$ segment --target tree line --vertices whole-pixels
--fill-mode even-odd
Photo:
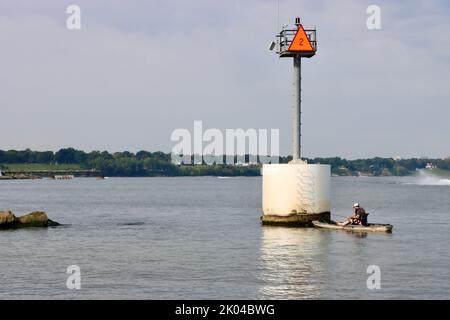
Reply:
[[[415,158],[394,160],[393,158],[386,158],[378,157],[367,159],[348,160],[337,157],[333,157],[331,158],[319,158],[309,159],[308,163],[315,163],[330,164],[332,168],[332,173],[336,175],[356,175],[363,174],[377,176],[403,176],[410,175],[416,172],[417,169],[424,169],[430,163],[437,168],[444,170],[450,170],[450,159],[433,159]]]
[[[260,175],[260,168],[256,166],[246,167],[230,165],[194,165],[192,166],[176,165],[171,162],[171,153],[141,151],[134,153],[128,151],[111,153],[106,151],[98,151],[86,152],[72,148],[63,148],[56,152],[50,151],[33,151],[29,149],[20,151],[14,150],[10,150],[6,151],[0,150],[0,167],[4,170],[8,168],[8,164],[47,164],[51,165],[66,164],[78,164],[82,169],[95,170],[105,176],[123,176],[134,177],[157,176],[203,176],[207,175],[220,176],[256,176]]]
[[[203,175],[224,176],[255,176],[260,175],[260,165],[239,166],[233,165],[176,165],[172,163],[170,153],[142,151],[134,153],[128,151],[111,153],[106,151],[98,151],[86,152],[72,148],[63,148],[56,152],[50,151],[33,151],[29,149],[19,151],[15,150],[0,151],[0,164],[4,169],[9,164],[76,164],[85,169],[94,169],[108,176],[199,176]],[[330,164],[334,175],[355,175],[364,174],[376,176],[393,175],[400,176],[412,174],[418,169],[424,169],[431,161],[438,169],[450,170],[450,159],[428,159],[418,158],[394,160],[393,158],[384,158],[378,157],[367,159],[348,160],[338,157],[331,157],[323,158],[318,157],[305,160],[309,163]],[[280,163],[286,163],[293,159],[289,156],[280,158]],[[248,161],[249,155],[244,158]]]

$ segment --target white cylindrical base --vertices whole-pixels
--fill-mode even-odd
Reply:
[[[281,222],[285,217],[288,221],[299,220],[308,222],[322,218],[329,218],[330,212],[331,167],[327,165],[299,163],[290,163],[288,164],[269,164],[263,166],[263,199],[262,203],[263,207],[263,222],[274,221]],[[306,215],[309,215],[311,219],[308,219]]]

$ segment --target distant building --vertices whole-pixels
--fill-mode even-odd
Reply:
[[[400,156],[395,156],[394,155],[393,160],[398,161],[402,160],[403,158]]]
[[[435,166],[432,162],[430,162],[426,164],[426,169],[435,169],[436,168],[436,164]]]

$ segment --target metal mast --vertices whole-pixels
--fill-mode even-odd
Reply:
[[[292,151],[293,161],[301,159],[301,57],[297,56],[293,58],[294,67],[293,78],[293,95],[292,118]]]

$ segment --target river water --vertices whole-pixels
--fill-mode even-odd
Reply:
[[[215,177],[145,178],[112,178],[105,180],[82,178],[67,181],[41,180],[1,181],[0,186],[0,209],[11,209],[18,215],[37,210],[46,210],[51,219],[64,223],[63,227],[44,229],[25,229],[0,232],[0,299],[24,299],[271,299],[450,299],[450,181],[419,176],[403,178],[332,177],[332,213],[335,219],[351,214],[351,203],[358,201],[370,212],[369,221],[394,224],[393,234],[369,234],[364,236],[345,232],[296,228],[262,227],[259,222],[261,203],[261,177],[219,178]],[[70,290],[66,288],[67,268],[75,264],[81,269],[81,290]],[[381,289],[367,288],[367,267],[377,265],[381,273]]]

